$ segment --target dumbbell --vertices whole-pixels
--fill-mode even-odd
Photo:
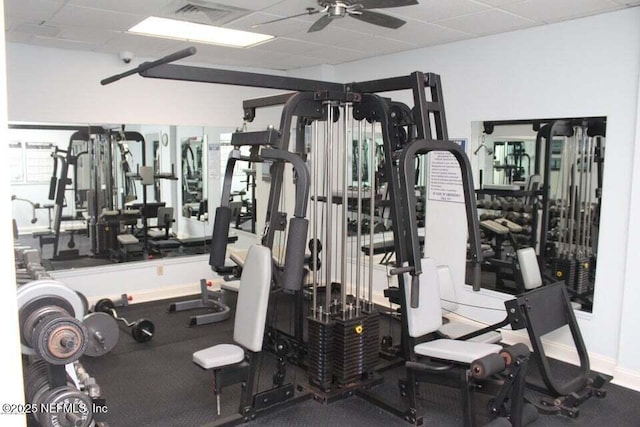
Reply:
[[[150,341],[153,337],[155,329],[155,326],[152,321],[142,318],[134,322],[129,322],[126,318],[120,317],[117,314],[114,302],[110,299],[107,298],[101,299],[95,304],[93,311],[97,313],[99,312],[111,315],[115,320],[123,322],[130,330],[131,335],[136,341],[141,343]]]

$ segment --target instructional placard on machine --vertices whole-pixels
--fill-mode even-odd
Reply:
[[[462,184],[462,179],[460,167],[456,159],[451,153],[445,152],[433,152],[430,154],[429,169],[428,198],[430,200],[459,203],[464,203],[464,192]],[[456,140],[457,143],[465,147],[466,140]]]

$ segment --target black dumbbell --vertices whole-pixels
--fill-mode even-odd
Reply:
[[[130,330],[131,335],[136,341],[141,343],[150,341],[153,337],[155,330],[155,326],[152,321],[143,318],[138,320],[135,322],[130,322],[125,318],[118,316],[115,309],[115,305],[111,299],[106,298],[104,299],[100,299],[94,306],[94,312],[102,312],[111,315],[116,320],[123,322]]]

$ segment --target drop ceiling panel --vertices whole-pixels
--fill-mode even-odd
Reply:
[[[81,27],[68,27],[61,30],[58,36],[59,38],[67,40],[84,41],[100,45],[104,44],[109,40],[119,35],[119,33],[114,31],[101,29]]]
[[[312,0],[284,0],[272,6],[262,10],[262,12],[280,16],[283,17],[305,13],[306,9],[309,8],[319,9],[320,7],[316,1]],[[296,18],[297,19],[308,22],[313,22],[321,16],[317,14],[312,15],[306,15]]]
[[[428,24],[416,21],[409,20],[404,26],[397,30],[385,32],[382,36],[383,37],[412,44],[416,46],[426,46],[441,43],[473,37],[470,33],[433,24]]]
[[[295,32],[288,35],[288,38],[292,38],[313,43],[320,44],[327,46],[335,46],[339,47],[349,39],[358,39],[370,36],[368,34],[347,30],[330,24],[324,30],[312,33],[308,33],[305,25],[304,30]]]
[[[126,13],[147,15],[151,15],[161,10],[168,5],[175,4],[177,8],[181,7],[183,1],[179,0],[109,0],[102,0],[98,1],[94,0],[69,0],[67,4],[74,6],[78,6],[102,10],[113,11],[122,13]]]
[[[536,21],[511,14],[495,9],[486,11],[471,15],[467,15],[446,20],[439,21],[438,25],[473,34],[482,35],[504,32],[536,25]]]
[[[359,51],[337,47],[326,47],[321,49],[308,52],[307,55],[316,58],[322,59],[323,63],[332,65],[356,60],[372,56],[371,52],[367,51]]]
[[[358,51],[370,52],[372,56],[404,51],[416,48],[416,45],[411,43],[389,39],[377,36],[373,36],[355,40],[354,40],[342,46],[345,48]]]
[[[86,42],[82,41],[66,40],[58,38],[52,38],[36,36],[33,36],[31,40],[31,44],[42,46],[55,48],[62,49],[85,50],[92,50],[98,46],[94,43]]]
[[[241,8],[255,11],[262,10],[278,3],[283,0],[210,0],[214,3],[227,5],[232,6],[237,8]],[[192,0],[193,4],[194,3],[202,2],[206,7],[206,1],[200,0]]]
[[[504,5],[502,8],[508,11],[540,22],[547,23],[555,22],[568,19],[600,13],[612,10],[620,6],[616,3],[609,0],[565,0],[561,1],[553,0],[531,0],[524,2]]]
[[[277,38],[259,45],[251,50],[267,51],[292,54],[293,55],[302,54],[311,50],[315,50],[323,46],[322,45],[285,38]]]
[[[229,28],[241,30],[250,31],[277,36],[286,36],[295,32],[304,31],[308,28],[308,24],[298,20],[292,19],[259,26],[260,27],[252,28],[252,25],[259,24],[279,18],[279,16],[275,15],[256,12],[224,25],[225,28]]]
[[[121,31],[125,31],[141,21],[147,16],[143,15],[136,15],[74,6],[68,5],[62,9],[49,21],[52,25],[65,26],[83,26],[93,28],[100,28]]]
[[[26,19],[32,22],[40,22],[49,18],[63,5],[64,1],[62,0],[10,0],[4,1],[5,13],[6,17],[21,18]]]
[[[407,6],[387,9],[383,12],[425,22],[435,22],[441,20],[489,9],[488,6],[469,0],[419,0],[421,7],[411,6]]]
[[[135,55],[148,57],[157,55],[157,53],[172,49],[178,50],[183,43],[177,40],[148,37],[126,33],[122,33],[111,39],[100,47],[99,51],[109,53],[118,53],[124,51],[132,51]]]

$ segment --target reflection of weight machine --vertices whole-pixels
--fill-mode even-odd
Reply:
[[[508,184],[518,181],[522,181],[531,174],[531,158],[526,152],[524,145],[524,141],[496,141],[494,144],[494,163],[493,167],[494,171],[503,172],[503,183]],[[523,162],[525,158],[527,162],[526,171]],[[499,161],[498,156],[502,155],[502,162]]]

